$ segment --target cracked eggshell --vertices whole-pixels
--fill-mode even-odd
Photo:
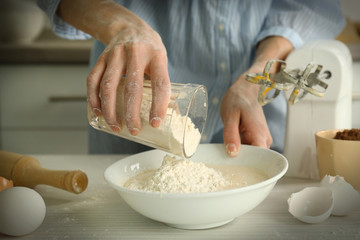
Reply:
[[[293,216],[301,221],[308,223],[319,223],[327,219],[331,215],[334,205],[333,192],[329,188],[323,187],[308,187],[296,193],[293,193],[288,200],[289,211]]]
[[[343,216],[348,214],[355,210],[360,208],[360,193],[352,187],[349,183],[345,181],[343,177],[339,176],[333,176],[325,175],[320,184],[321,187],[327,187],[333,191],[334,203],[334,208],[331,215],[339,216]]]

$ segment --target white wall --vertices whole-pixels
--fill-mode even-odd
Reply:
[[[352,21],[355,21],[360,22],[360,0],[342,0],[340,1],[341,3],[342,9],[344,13],[344,15]]]

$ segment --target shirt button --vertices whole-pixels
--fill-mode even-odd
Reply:
[[[201,141],[206,141],[207,140],[207,136],[204,132],[201,137]]]
[[[219,98],[218,97],[214,97],[213,99],[212,97],[212,103],[213,105],[217,105],[219,102]]]
[[[226,71],[227,66],[225,62],[226,61],[222,61],[220,64],[220,69],[221,67],[222,71]]]
[[[222,32],[224,32],[225,27],[224,24],[221,23],[218,25],[218,29]]]

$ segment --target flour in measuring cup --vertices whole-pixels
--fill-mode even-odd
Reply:
[[[142,129],[140,133],[137,137],[133,137],[126,127],[120,132],[130,139],[145,139],[155,147],[168,151],[176,155],[183,156],[184,151],[188,156],[192,156],[196,150],[201,138],[201,133],[188,116],[184,116],[177,112],[176,108],[169,107],[165,116],[161,124],[158,128],[153,128],[149,122],[149,113],[151,109],[151,101],[143,98],[140,111],[140,116],[142,125]],[[117,109],[123,109],[122,102],[118,102],[118,106]],[[119,110],[118,114],[122,116],[123,113]]]
[[[195,98],[193,94],[189,89],[185,90],[174,90],[174,94],[170,98],[166,114],[163,120],[158,128],[152,127],[149,122],[149,117],[151,109],[152,99],[152,90],[151,85],[148,81],[144,81],[143,92],[140,113],[141,128],[139,133],[135,136],[131,134],[128,128],[133,129],[139,128],[133,124],[134,120],[131,110],[125,113],[125,105],[128,110],[137,99],[133,98],[124,99],[125,91],[125,80],[122,79],[117,89],[116,108],[116,114],[119,118],[121,127],[120,132],[112,130],[115,126],[110,127],[102,115],[95,115],[94,111],[88,105],[88,120],[90,125],[96,129],[102,131],[142,144],[169,152],[175,155],[186,157],[190,157],[194,154],[201,139],[201,129],[206,118],[206,111],[203,111],[207,104],[207,99],[200,98],[200,101],[204,101],[199,114],[193,112],[195,112],[192,104]],[[104,99],[101,103],[103,108],[107,103]],[[192,120],[192,116],[196,121],[196,125]],[[138,86],[133,83],[133,87]]]

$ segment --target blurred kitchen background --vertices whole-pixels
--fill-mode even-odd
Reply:
[[[56,37],[52,32],[47,18],[36,5],[36,1],[28,0],[2,0],[2,5],[0,9],[0,21],[3,25],[0,29],[0,150],[28,154],[88,154],[88,125],[86,109],[86,78],[89,72],[88,61],[93,41],[66,40]],[[353,87],[352,124],[354,128],[360,128],[360,4],[360,0],[341,0],[342,8],[348,20],[347,26],[338,38],[348,46],[353,56]],[[10,1],[16,6],[9,10],[6,6]]]

